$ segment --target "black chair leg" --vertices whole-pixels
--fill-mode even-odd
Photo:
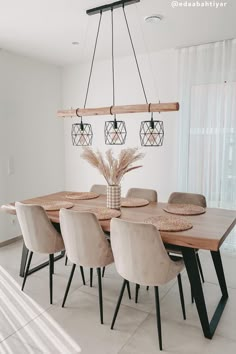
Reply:
[[[130,284],[128,280],[127,282],[127,286],[128,296],[131,301],[131,295]]]
[[[192,305],[194,302],[194,298],[192,288],[190,284],[191,294],[191,299]]]
[[[198,267],[203,284],[205,281],[203,273],[201,264],[200,259],[198,252],[196,252],[196,259]]]
[[[52,254],[52,261],[53,259],[52,264],[52,274],[54,274],[55,263],[54,260],[54,254]]]
[[[104,277],[105,271],[105,267],[103,267],[102,273],[102,277]]]
[[[67,266],[68,258],[66,255],[65,260],[65,266]]]
[[[112,322],[111,327],[111,329],[113,329],[116,319],[120,306],[123,296],[125,288],[128,282],[128,281],[124,279],[120,294],[118,300],[115,311]]]
[[[94,286],[93,285],[93,268],[90,268],[90,287]]]
[[[24,277],[21,290],[23,291],[25,285],[26,279],[28,275],[28,273],[30,266],[33,254],[32,250],[29,255],[29,257],[26,269],[24,275]]]
[[[74,264],[73,263],[72,268],[68,282],[65,293],[62,304],[62,307],[64,307],[67,297],[70,287],[73,277],[76,266],[76,264]]]
[[[103,305],[102,288],[102,282],[101,269],[99,268],[97,268],[98,280],[98,285],[99,295],[99,299],[100,315],[100,319],[102,325],[103,323]]]
[[[149,286],[147,286],[146,288],[147,292],[149,290]]]
[[[185,321],[186,319],[185,303],[184,298],[182,285],[181,274],[178,274],[177,279],[178,277],[178,281],[179,291],[181,304],[182,308],[183,318]]]
[[[83,285],[86,285],[85,280],[83,267],[81,266],[80,265],[80,270],[83,283]]]
[[[135,303],[138,303],[138,295],[140,287],[140,285],[138,284],[136,284],[135,291]]]
[[[159,341],[159,347],[161,351],[162,349],[162,340],[161,323],[160,309],[159,296],[159,291],[158,286],[156,286],[154,287],[155,293],[155,298],[156,310],[157,326]]]
[[[49,282],[50,298],[50,304],[54,303],[53,302],[53,278],[54,262],[54,256],[53,254],[49,254]]]

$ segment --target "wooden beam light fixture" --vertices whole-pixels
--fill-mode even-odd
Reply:
[[[114,106],[94,108],[79,108],[77,109],[80,116],[102,116],[114,114],[128,114],[137,113],[160,112],[170,112],[179,111],[179,102],[174,102],[170,103],[151,103],[149,111],[149,104],[123,105],[125,106]],[[58,118],[63,118],[76,117],[76,109],[69,109],[67,110],[59,110],[57,114]]]
[[[82,116],[97,116],[112,115],[114,116],[114,120],[105,123],[105,143],[110,145],[125,144],[126,134],[125,122],[116,120],[116,114],[151,113],[151,120],[141,122],[140,133],[140,141],[142,146],[160,146],[163,144],[164,132],[163,122],[158,120],[153,120],[153,113],[158,112],[171,112],[179,110],[179,102],[163,103],[148,103],[148,101],[143,82],[129,26],[125,10],[125,7],[140,2],[140,0],[122,0],[87,10],[86,13],[90,15],[100,14],[97,32],[91,65],[87,88],[84,105],[84,107],[75,109],[61,110],[57,111],[57,117],[62,118],[73,117],[77,116],[81,117],[81,123],[78,123],[80,135],[82,130],[83,144],[79,138],[79,144],[75,144],[75,137],[73,141],[75,124],[72,127],[72,135],[73,145],[91,145],[93,135],[91,125],[89,129],[89,139],[86,138],[86,131],[83,129],[86,124],[82,122]],[[135,60],[146,104],[125,105],[115,106],[115,80],[114,57],[114,36],[113,11],[118,8],[122,8]],[[112,70],[113,92],[113,105],[108,107],[88,108],[86,106],[93,68],[97,45],[103,12],[107,11],[111,11],[112,39]]]

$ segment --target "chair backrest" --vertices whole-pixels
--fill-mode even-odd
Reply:
[[[111,221],[111,243],[117,272],[126,280],[142,285],[150,285],[157,286],[166,283],[175,277],[182,269],[183,265],[181,263],[181,269],[169,257],[164,246],[159,232],[153,224],[135,223],[113,218]]]
[[[150,189],[134,188],[130,188],[127,193],[126,196],[128,198],[139,198],[148,200],[150,202],[157,202],[158,198],[157,193],[155,190]]]
[[[90,192],[96,193],[98,194],[102,194],[106,195],[107,191],[107,186],[105,185],[96,184],[92,186],[90,190]]]
[[[175,204],[191,204],[200,206],[206,208],[207,206],[207,204],[205,196],[200,194],[187,193],[181,192],[173,192],[170,196],[168,202],[168,203]]]
[[[113,255],[109,244],[95,215],[88,212],[84,212],[62,209],[60,211],[60,220],[61,230],[65,245],[65,247],[68,258],[72,263],[87,267],[103,267],[113,262]]]
[[[16,201],[15,206],[18,219],[21,229],[24,241],[27,248],[31,251],[41,253],[45,253],[50,254],[58,252],[64,249],[64,244],[61,236],[56,230],[49,219],[45,211],[41,206],[38,205],[24,204]]]

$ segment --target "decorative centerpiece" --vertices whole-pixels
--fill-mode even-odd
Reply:
[[[91,164],[94,167],[103,175],[107,183],[107,208],[116,209],[120,209],[121,205],[121,188],[120,184],[121,180],[125,174],[135,169],[142,167],[141,165],[132,165],[137,161],[144,157],[144,154],[139,152],[137,148],[132,148],[122,149],[119,154],[118,158],[115,158],[111,149],[107,150],[105,154],[105,159],[100,151],[95,152],[90,148],[84,148],[81,157]]]

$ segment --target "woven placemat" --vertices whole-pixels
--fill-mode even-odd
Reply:
[[[206,212],[206,209],[200,206],[189,204],[167,204],[167,205],[163,210],[167,212],[172,214],[183,215],[198,215],[202,214]]]
[[[161,215],[161,216],[150,217],[143,221],[146,223],[155,225],[159,231],[184,231],[192,228],[193,226],[192,224],[183,219],[177,217],[165,216]]]
[[[85,200],[94,199],[100,196],[99,195],[99,194],[91,192],[71,192],[66,195],[66,198],[74,200]]]
[[[95,214],[98,220],[108,220],[114,217],[118,217],[122,214],[121,213],[119,210],[106,208],[107,207],[96,207],[86,208],[82,208],[78,206],[76,206],[72,209],[81,211],[88,212]]]
[[[74,205],[73,203],[64,201],[52,201],[48,202],[44,202],[40,203],[39,201],[36,205],[40,205],[41,206],[47,211],[53,211],[60,210],[62,208],[68,209],[73,207]],[[33,204],[29,202],[24,204]]]
[[[149,204],[149,201],[145,199],[135,198],[122,198],[121,201],[121,206],[124,207],[138,207],[145,206]]]

